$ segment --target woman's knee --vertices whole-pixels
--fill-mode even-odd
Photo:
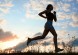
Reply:
[[[41,39],[44,39],[45,37],[46,36],[41,36]]]
[[[57,37],[57,34],[55,32],[54,37]]]

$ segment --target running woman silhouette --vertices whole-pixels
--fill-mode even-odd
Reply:
[[[32,38],[28,38],[27,42],[27,46],[31,41],[35,40],[44,39],[49,32],[49,31],[53,34],[54,38],[53,39],[55,47],[55,52],[63,51],[63,49],[58,48],[57,41],[57,34],[52,24],[53,24],[53,19],[56,23],[57,19],[56,16],[56,12],[55,10],[52,14],[51,11],[53,10],[53,6],[50,4],[48,4],[46,8],[47,9],[39,13],[39,17],[40,16],[46,19],[47,19],[47,23],[46,21],[44,28],[45,26],[43,34],[41,35],[43,36],[39,36]],[[42,15],[45,14],[47,16]]]

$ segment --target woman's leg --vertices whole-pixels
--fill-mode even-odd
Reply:
[[[45,29],[42,35],[43,36],[39,36],[32,38],[31,39],[31,40],[35,40],[44,39],[48,33],[50,31]]]
[[[32,38],[28,38],[27,42],[27,46],[31,41],[35,40],[44,39],[48,33],[49,31],[50,30],[44,29],[44,31],[42,35],[43,36],[39,36]]]
[[[60,52],[58,51],[63,51],[65,49],[62,49],[58,48],[57,41],[57,34],[55,30],[56,29],[50,29],[50,32],[53,34],[54,38],[53,39],[55,47],[55,53]]]
[[[53,39],[55,47],[56,50],[58,48],[57,43],[57,34],[55,30],[56,29],[50,29],[50,31],[53,35],[54,36]]]

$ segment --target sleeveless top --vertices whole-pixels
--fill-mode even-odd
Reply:
[[[47,21],[49,21],[47,20],[53,21],[54,17],[54,14],[50,12],[48,14],[46,11]]]

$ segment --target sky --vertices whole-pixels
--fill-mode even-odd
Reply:
[[[25,40],[25,38],[32,37],[33,37],[33,35],[40,32],[42,33],[44,29],[44,26],[46,22],[46,19],[43,18],[38,15],[40,11],[41,12],[44,11],[46,8],[48,4],[52,4],[54,8],[52,12],[55,11],[56,11],[57,18],[57,22],[54,22],[53,25],[58,35],[58,38],[62,38],[64,39],[68,38],[66,39],[73,37],[73,36],[78,37],[78,5],[77,7],[78,3],[78,0],[0,0],[0,45],[1,43],[0,49],[3,48],[3,49],[8,48],[3,45],[7,45],[6,46],[11,43],[15,43],[14,45],[8,46],[10,47],[14,46],[20,42]],[[51,32],[50,34],[49,32],[49,36],[52,36]],[[68,35],[69,33],[69,37]]]

